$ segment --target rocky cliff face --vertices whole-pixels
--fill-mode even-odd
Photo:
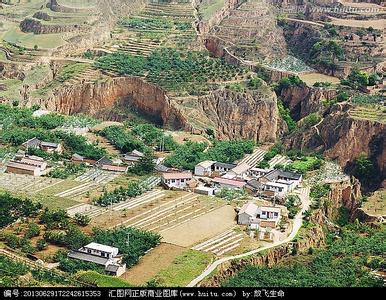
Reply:
[[[66,114],[85,113],[92,115],[97,115],[108,110],[113,108],[117,105],[134,108],[139,112],[145,115],[153,117],[157,121],[162,124],[170,124],[176,128],[184,127],[183,120],[176,110],[171,107],[170,101],[163,90],[136,77],[120,77],[109,79],[101,82],[78,84],[65,87],[55,91],[53,95],[48,99],[40,99],[36,101],[44,108]]]
[[[310,87],[304,84],[298,86],[292,86],[282,89],[282,90],[279,96],[281,97],[284,103],[290,110],[292,117],[296,120],[303,118],[311,113],[317,112],[322,113],[326,109],[323,105],[323,101],[333,99],[337,94],[336,90],[332,90],[321,88]]]
[[[191,100],[189,103],[177,102],[176,105],[186,118],[191,124],[197,124],[203,131],[207,128],[215,128],[216,136],[221,139],[251,139],[261,143],[268,142],[274,142],[280,134],[287,130],[279,115],[276,100],[276,96],[268,90],[268,87],[264,87],[264,92],[248,92],[242,93],[236,92],[226,89],[215,91],[206,96],[202,96]]]
[[[360,156],[363,152],[374,161],[384,178],[386,167],[385,155],[386,147],[386,125],[378,122],[364,119],[355,119],[349,116],[348,112],[350,105],[335,105],[324,118],[317,127],[313,127],[306,131],[296,133],[289,136],[285,142],[288,147],[305,148],[323,151],[325,156],[336,160],[343,168],[347,167],[348,163],[353,161]]]

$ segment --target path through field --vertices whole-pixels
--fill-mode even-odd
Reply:
[[[309,208],[310,204],[309,191],[309,187],[306,187],[297,192],[302,202],[302,208],[299,213],[295,216],[293,224],[293,228],[291,234],[287,238],[283,240],[264,247],[259,248],[245,253],[238,255],[226,257],[217,260],[208,266],[206,270],[187,285],[189,287],[193,287],[200,283],[203,279],[209,275],[219,266],[223,263],[232,260],[241,258],[255,254],[259,252],[285,244],[289,242],[294,239],[302,225],[303,221],[303,213]]]

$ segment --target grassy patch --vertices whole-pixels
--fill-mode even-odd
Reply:
[[[82,271],[76,274],[76,278],[81,281],[94,285],[98,287],[133,287],[129,283],[117,277],[106,275],[101,274],[95,271]]]
[[[166,286],[185,286],[193,279],[201,273],[207,266],[211,262],[212,255],[208,253],[204,253],[192,250],[188,250],[177,257],[171,265],[167,268],[161,271],[156,275],[155,279],[159,285]]]

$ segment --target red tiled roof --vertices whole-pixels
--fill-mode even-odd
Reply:
[[[191,179],[193,174],[185,172],[187,173],[164,173],[162,176],[163,178],[167,180],[170,179]]]

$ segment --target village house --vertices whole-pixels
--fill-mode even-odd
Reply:
[[[211,187],[200,186],[194,189],[194,191],[195,193],[208,196],[215,196],[216,189]]]
[[[199,163],[195,166],[194,174],[198,176],[211,176],[212,174],[213,169],[214,161],[207,160]]]
[[[10,173],[21,174],[36,176],[40,176],[45,174],[44,170],[42,170],[39,166],[18,162],[20,161],[14,161],[12,160],[7,163],[6,168],[6,172]]]
[[[281,211],[280,207],[270,206],[258,206],[252,202],[248,202],[239,210],[237,222],[241,225],[251,225],[251,227],[256,229],[261,227],[266,228],[266,227],[275,228],[278,224],[280,220],[281,216]]]
[[[230,170],[223,176],[224,178],[235,179],[245,179],[249,174],[249,172],[251,168],[247,163],[240,163],[240,164]]]
[[[191,173],[189,172],[175,172],[173,173],[163,173],[161,179],[161,181],[166,187],[171,188],[175,188],[182,189],[187,187],[189,182],[190,181],[191,181],[193,177]]]
[[[214,171],[217,175],[218,176],[222,175],[222,174],[227,172],[237,166],[234,164],[229,163],[215,162],[214,165]]]
[[[35,137],[23,143],[22,145],[26,150],[31,149],[40,149],[47,152],[51,153],[53,152],[62,153],[63,149],[61,144],[59,143],[48,142],[42,141]]]
[[[136,150],[131,151],[131,152],[124,155],[123,159],[127,164],[132,165],[136,163],[143,157],[144,157],[144,153],[141,152],[137,150]]]
[[[111,275],[115,276],[119,276],[126,272],[126,264],[122,263],[122,256],[118,254],[119,250],[118,248],[96,243],[93,242],[89,244],[80,248],[81,249],[71,251],[68,253],[68,257],[74,259],[95,263],[99,265],[103,265],[105,267],[105,271]]]
[[[89,159],[86,158],[76,153],[72,155],[71,160],[74,164],[79,164],[83,163],[88,166],[89,165],[93,165],[97,162],[95,160]]]

